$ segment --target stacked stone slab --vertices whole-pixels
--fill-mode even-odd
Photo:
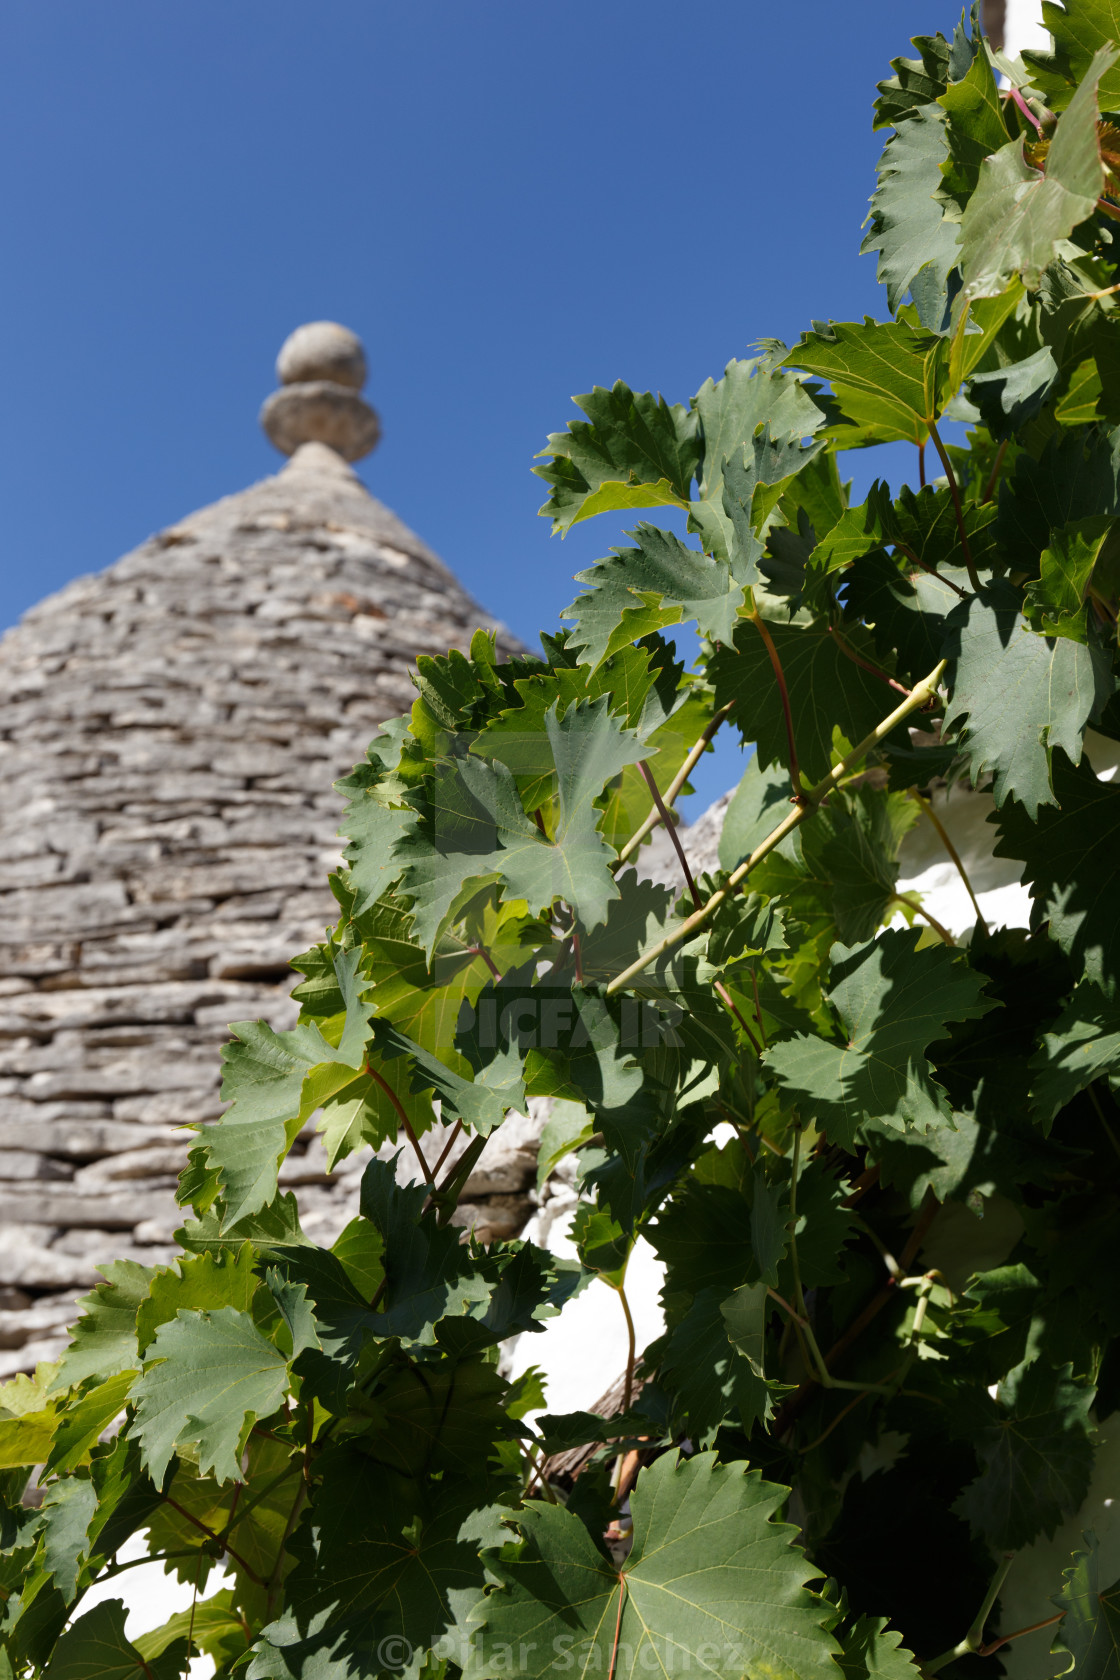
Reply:
[[[410,667],[417,655],[462,647],[489,618],[415,534],[367,492],[348,464],[377,442],[378,420],[359,394],[366,370],[359,342],[343,329],[320,323],[292,334],[277,365],[283,387],[266,403],[261,422],[290,461],[277,475],[164,529],[104,572],[79,579],[35,608],[0,641],[0,1319],[0,1376],[56,1354],[76,1296],[98,1280],[94,1265],[117,1256],[166,1260],[178,1218],[172,1192],[190,1140],[182,1125],[219,1116],[219,1050],[231,1021],[263,1017],[279,1028],[294,1019],[288,958],[318,938],[333,914],[326,876],[337,856],[340,801],[331,784],[360,758],[380,722],[411,705]],[[353,1212],[354,1172],[329,1180],[312,1141],[286,1165],[285,1181],[298,1187],[308,1233],[328,1240]],[[524,1141],[476,1187],[506,1227],[533,1171]]]

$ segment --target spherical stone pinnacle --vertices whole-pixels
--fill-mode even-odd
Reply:
[[[281,453],[291,456],[302,444],[314,441],[330,446],[347,462],[359,460],[374,449],[380,438],[380,424],[376,413],[355,390],[329,380],[313,380],[283,386],[268,397],[261,410],[260,422],[268,438]]]
[[[325,380],[358,391],[365,383],[367,371],[364,350],[360,339],[349,329],[331,321],[317,321],[298,326],[281,346],[276,365],[277,378],[282,385]]]

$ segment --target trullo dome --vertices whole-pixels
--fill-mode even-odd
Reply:
[[[92,1265],[110,1258],[164,1259],[177,1222],[172,1189],[191,1137],[176,1126],[219,1115],[219,1048],[229,1021],[263,1016],[277,1026],[291,1024],[289,959],[334,919],[326,882],[342,803],[330,785],[360,758],[378,723],[412,704],[408,667],[418,654],[462,646],[488,618],[423,542],[366,490],[349,466],[377,444],[378,418],[360,394],[366,365],[359,340],[331,322],[296,330],[279,356],[280,389],[265,403],[261,424],[289,461],[277,475],[175,523],[101,573],[79,579],[38,606],[0,641],[0,1021],[0,1377],[56,1352],[76,1295],[98,1280]],[[331,1222],[330,1188],[314,1148],[288,1168],[312,1221]]]

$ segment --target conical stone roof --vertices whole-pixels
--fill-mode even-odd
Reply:
[[[365,362],[354,336],[322,322],[292,334],[277,366],[284,386],[264,406],[265,430],[291,458],[278,474],[164,529],[103,572],[79,579],[29,612],[0,642],[0,1288],[0,1375],[53,1353],[77,1292],[98,1280],[92,1265],[117,1256],[163,1260],[178,1222],[172,1190],[190,1138],[176,1126],[219,1116],[219,1049],[230,1021],[263,1016],[279,1028],[293,1021],[288,958],[318,938],[334,914],[325,875],[338,854],[341,801],[330,785],[361,757],[378,724],[412,704],[408,668],[418,654],[466,646],[475,627],[495,625],[424,543],[366,490],[347,463],[377,442],[378,420],[359,394]],[[313,1224],[340,1225],[315,1151],[287,1165]]]

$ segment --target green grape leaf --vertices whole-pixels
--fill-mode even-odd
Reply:
[[[156,1660],[147,1663],[124,1633],[126,1613],[123,1599],[107,1599],[81,1616],[59,1639],[44,1673],[44,1680],[180,1680],[188,1651],[184,1640],[170,1647]]]
[[[839,1017],[845,1044],[803,1034],[770,1046],[763,1059],[793,1102],[800,1103],[832,1141],[853,1150],[863,1122],[878,1121],[896,1129],[924,1131],[951,1123],[951,1111],[943,1090],[935,1080],[925,1053],[929,1044],[949,1035],[949,1023],[981,1016],[994,1006],[982,996],[983,980],[945,946],[918,948],[918,930],[891,930],[849,952],[834,950],[830,1002]]]
[[[886,1617],[864,1616],[836,1633],[842,1648],[836,1660],[847,1680],[915,1680],[920,1671],[914,1658],[902,1643],[902,1635],[889,1626]]]
[[[764,1285],[743,1286],[727,1299],[719,1285],[701,1290],[662,1342],[657,1377],[683,1415],[690,1438],[706,1443],[727,1417],[749,1432],[755,1422],[771,1416],[770,1397],[759,1356],[762,1348],[766,1298]]]
[[[1040,558],[1040,577],[1026,587],[1025,610],[1040,631],[1048,635],[1068,637],[1084,642],[1089,641],[1086,608],[1091,583],[1095,582],[1106,599],[1115,593],[1118,551],[1117,538],[1118,524],[1114,516],[1105,514],[1086,517],[1054,531]]]
[[[549,908],[557,897],[565,900],[589,929],[605,920],[609,904],[619,893],[610,868],[615,856],[598,831],[598,813],[593,804],[608,781],[649,752],[634,733],[623,729],[611,714],[609,700],[604,696],[593,701],[573,703],[561,716],[553,706],[544,718],[557,776],[557,813],[552,833],[546,837],[523,810],[512,773],[502,764],[466,756],[437,767],[431,802],[418,829],[399,848],[404,868],[402,890],[412,897],[417,935],[430,952],[474,885],[504,879],[509,898],[526,900],[532,913]]]
[[[174,1615],[161,1627],[138,1636],[134,1647],[149,1666],[180,1641],[191,1640],[193,1646],[213,1659],[218,1673],[227,1673],[235,1659],[248,1649],[244,1616],[235,1607],[235,1593],[231,1589],[218,1592]]]
[[[354,1081],[355,1068],[337,1060],[337,1052],[314,1023],[306,1022],[279,1034],[262,1022],[240,1022],[230,1027],[236,1041],[223,1047],[223,1097],[233,1102],[220,1121],[201,1130],[202,1141],[210,1167],[217,1170],[226,1207],[225,1222],[231,1225],[265,1208],[275,1198],[279,1165],[304,1121],[328,1098]]]
[[[828,328],[805,334],[789,353],[785,363],[830,381],[838,412],[823,428],[843,448],[897,439],[920,444],[927,438],[929,425],[940,411],[944,388],[946,341],[900,320],[882,324],[868,317],[861,323],[829,323]]]
[[[1059,380],[1060,372],[1049,345],[1019,361],[992,371],[973,374],[968,387],[968,399],[977,415],[993,437],[1002,441],[1012,437],[1040,412],[1052,394]]]
[[[986,51],[976,53],[965,76],[949,83],[936,102],[947,116],[945,140],[947,155],[942,170],[941,194],[950,213],[958,220],[978,184],[983,160],[1006,144],[1009,137],[1003,120],[1001,96]]]
[[[206,1530],[217,1534],[231,1525],[237,1559],[227,1553],[221,1565],[233,1577],[235,1594],[240,1603],[257,1607],[250,1571],[267,1580],[276,1564],[304,1469],[301,1452],[294,1454],[283,1442],[254,1433],[249,1437],[242,1462],[242,1479],[221,1486],[210,1476],[201,1476],[197,1466],[184,1456],[167,1490],[175,1505],[156,1496],[157,1507],[150,1517],[149,1545],[153,1552],[167,1551],[178,1555],[168,1561],[180,1582],[192,1588],[198,1579],[204,1586],[212,1560]]]
[[[140,1357],[145,1358],[160,1326],[174,1319],[180,1309],[205,1310],[226,1305],[248,1313],[259,1283],[254,1268],[256,1258],[252,1245],[246,1242],[238,1252],[226,1252],[213,1256],[207,1253],[185,1258],[158,1272],[152,1280],[147,1296],[141,1303],[137,1319],[137,1338]]]
[[[698,417],[682,405],[671,405],[649,393],[635,394],[620,380],[610,390],[600,387],[574,400],[589,420],[569,422],[567,432],[551,434],[540,458],[549,457],[548,464],[532,470],[550,486],[550,496],[539,512],[552,517],[554,533],[565,534],[573,525],[600,512],[639,507],[688,504],[691,481],[699,465]]]
[[[50,1483],[43,1496],[43,1524],[39,1538],[38,1562],[45,1575],[51,1578],[67,1604],[72,1603],[77,1593],[80,1570],[89,1550],[88,1533],[98,1508],[98,1491],[88,1476],[70,1475]]]
[[[1032,1076],[1032,1111],[1047,1126],[1062,1108],[1097,1078],[1120,1074],[1120,1003],[1106,998],[1096,985],[1081,983],[1049,1031],[1045,1032],[1030,1064]]]
[[[358,1680],[399,1669],[401,1655],[437,1645],[456,1655],[453,1630],[464,1608],[479,1597],[485,1580],[478,1553],[480,1542],[489,1540],[496,1525],[486,1509],[475,1508],[475,1484],[444,1476],[428,1498],[398,1474],[354,1447],[334,1447],[323,1455],[321,1488],[310,1523],[304,1524],[288,1547],[296,1563],[286,1582],[287,1609],[263,1630],[247,1680]]]
[[[1120,1580],[1104,1588],[1101,1582],[1099,1543],[1095,1534],[1088,1532],[1083,1536],[1087,1549],[1074,1551],[1072,1564],[1063,1572],[1062,1588],[1050,1601],[1064,1614],[1054,1634],[1052,1651],[1069,1653],[1073,1660],[1065,1672],[1075,1670],[1079,1680],[1116,1680],[1120,1673]]]
[[[68,1474],[86,1460],[102,1434],[122,1411],[131,1389],[135,1374],[132,1369],[126,1369],[88,1391],[75,1403],[70,1404],[62,1414],[45,1467],[45,1474]]]
[[[966,299],[999,294],[1014,275],[1019,273],[1030,288],[1037,287],[1041,274],[1056,256],[1058,244],[1093,213],[1104,184],[1104,171],[1097,140],[1097,84],[1120,56],[1112,46],[1099,49],[1077,91],[1055,129],[1041,174],[1026,163],[1021,139],[1012,140],[981,164],[978,184],[962,215],[960,263]]]
[[[147,1294],[156,1270],[131,1260],[117,1260],[100,1267],[107,1281],[82,1300],[83,1315],[72,1328],[70,1345],[63,1356],[53,1386],[55,1390],[78,1385],[89,1377],[102,1382],[122,1371],[140,1369],[137,1345],[137,1316],[140,1304]]]
[[[1034,823],[1021,805],[1008,801],[998,815],[999,837],[993,855],[1021,860],[1037,916],[1048,924],[1050,936],[1071,959],[1077,973],[1112,995],[1120,975],[1120,788],[1098,780],[1087,761],[1075,768],[1058,755],[1052,764],[1056,807],[1042,807]]]
[[[1101,514],[1120,514],[1120,429],[1110,434],[1094,428],[1086,432],[1080,429],[1051,438],[1036,461],[1026,451],[1019,457],[1012,477],[1002,485],[997,530],[1001,551],[1014,568],[1037,577],[1042,553],[1051,543],[1055,531]]]
[[[284,1357],[263,1337],[247,1314],[228,1306],[209,1312],[182,1310],[175,1319],[159,1327],[144,1370],[131,1392],[137,1410],[133,1431],[141,1444],[145,1466],[158,1486],[178,1445],[196,1445],[202,1473],[212,1472],[218,1481],[242,1480],[239,1456],[252,1423],[275,1412],[287,1388],[287,1366]]]
[[[1120,7],[1115,0],[1078,0],[1075,6],[1060,6],[1052,0],[1042,0],[1041,21],[1052,36],[1052,50],[1026,49],[1021,55],[1030,73],[1032,85],[1036,86],[1052,110],[1063,111],[1070,105],[1078,87],[1091,74],[1095,57],[1103,47],[1120,41]],[[1101,78],[1099,95],[1102,108],[1111,112],[1120,111],[1120,70],[1113,64]]]
[[[488,1308],[494,1285],[475,1269],[454,1227],[438,1225],[435,1213],[421,1214],[427,1191],[424,1185],[401,1187],[396,1181],[392,1165],[373,1159],[362,1177],[361,1214],[372,1222],[382,1237],[387,1284],[380,1310],[374,1322],[380,1334],[433,1346],[436,1326],[442,1319]]]
[[[1051,773],[1053,749],[1059,746],[1074,765],[1080,763],[1085,725],[1105,705],[1112,687],[1107,660],[1102,651],[1063,638],[1047,639],[1031,629],[1021,615],[1022,596],[1007,580],[995,579],[982,594],[960,603],[949,616],[946,652],[951,662],[946,676],[952,692],[943,723],[944,734],[961,741],[974,785],[986,771],[993,773],[993,793],[998,806],[1013,796],[1035,820],[1040,806],[1058,804]]]
[[[802,774],[812,784],[826,776],[832,765],[833,731],[837,727],[853,745],[871,732],[894,707],[886,683],[854,662],[823,620],[808,626],[772,624],[768,627],[781,664],[790,701],[796,749]],[[710,663],[708,672],[715,684],[717,705],[733,704],[734,719],[746,741],[756,741],[759,765],[781,763],[788,769],[788,744],[777,682],[764,639],[753,623],[743,622],[736,628],[733,647],[722,648]],[[857,626],[845,632],[843,642],[862,659],[868,657],[868,638]]]
[[[575,1661],[579,1674],[592,1670],[634,1680],[653,1667],[668,1674],[693,1663],[720,1674],[764,1673],[773,1680],[806,1680],[832,1671],[834,1644],[826,1630],[835,1612],[805,1589],[814,1572],[790,1542],[796,1531],[771,1519],[787,1493],[753,1473],[718,1464],[711,1452],[684,1461],[668,1453],[641,1472],[631,1498],[634,1543],[620,1574],[596,1547],[580,1519],[556,1505],[526,1505],[515,1518],[527,1541],[520,1557],[487,1557],[501,1585],[476,1608],[475,1621],[482,1624],[465,1671],[469,1680],[498,1676],[503,1650],[520,1648],[521,1672],[530,1679],[564,1672]]]
[[[728,460],[741,460],[744,444],[750,450],[761,427],[775,443],[811,437],[821,424],[824,415],[801,380],[775,368],[771,357],[729,362],[720,381],[707,380],[693,400],[702,426],[703,447],[697,499],[690,506],[689,529],[701,535],[706,549],[724,559],[729,558],[733,532],[724,508],[724,476]],[[798,465],[809,464],[807,455]]]
[[[877,279],[886,285],[889,309],[895,313],[914,284],[920,317],[927,330],[939,331],[946,308],[946,278],[956,262],[959,228],[946,217],[937,196],[949,151],[945,112],[928,103],[897,123],[897,131],[887,141],[877,166],[878,184],[871,200],[870,227],[861,247],[861,254],[878,253]],[[926,307],[927,294],[936,300],[931,310]]]
[[[916,59],[900,57],[890,61],[894,75],[877,84],[879,96],[874,105],[874,129],[897,125],[926,105],[936,101],[945,90],[951,75],[962,77],[971,61],[973,49],[959,28],[951,43],[941,34],[913,37],[911,43],[921,55]]]
[[[365,786],[357,791],[344,813],[340,832],[350,840],[342,855],[349,866],[349,880],[356,897],[353,914],[360,915],[380,898],[399,873],[399,864],[394,861],[396,843],[416,824],[416,814],[411,808],[391,805],[378,795],[380,790]]]
[[[1041,1534],[1051,1537],[1060,1522],[1080,1506],[1089,1489],[1095,1451],[1089,1433],[1089,1414],[1095,1391],[1072,1382],[1069,1366],[1056,1373],[1039,1358],[1010,1372],[998,1386],[998,1402],[1002,1409],[997,1420],[969,1434],[983,1468],[979,1477],[967,1487],[954,1508],[971,1523],[972,1530],[996,1551],[1013,1550],[1031,1543]]]
[[[595,667],[633,641],[661,628],[695,620],[701,634],[718,641],[730,640],[737,613],[745,598],[727,563],[684,545],[673,533],[643,523],[628,534],[638,546],[612,551],[611,556],[576,575],[576,581],[590,586],[560,616],[573,622],[572,646],[581,650],[584,659]]]

